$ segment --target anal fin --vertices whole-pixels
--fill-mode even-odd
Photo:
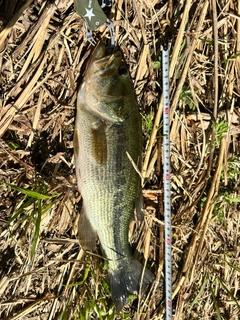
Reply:
[[[78,234],[81,247],[85,250],[93,250],[96,248],[97,234],[97,233],[93,228],[87,216],[83,204],[81,211],[78,224]]]

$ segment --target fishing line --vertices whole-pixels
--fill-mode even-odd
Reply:
[[[164,184],[164,211],[165,233],[165,281],[166,303],[166,320],[172,320],[172,269],[171,246],[171,201],[170,178],[170,115],[169,80],[169,48],[168,44],[164,44],[162,52],[162,73],[163,95],[163,158],[164,166],[163,164]]]

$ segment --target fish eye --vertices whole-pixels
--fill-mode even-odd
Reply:
[[[128,75],[128,72],[126,68],[124,67],[120,67],[118,70],[119,75],[125,76]]]

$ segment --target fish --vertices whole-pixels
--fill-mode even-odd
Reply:
[[[75,166],[78,189],[82,197],[82,206],[79,219],[78,230],[81,247],[85,250],[94,250],[98,239],[100,243],[101,252],[108,262],[108,281],[116,309],[119,312],[127,303],[129,295],[138,293],[142,284],[143,291],[154,281],[154,276],[151,271],[143,267],[141,263],[134,258],[128,241],[129,225],[134,216],[134,210],[141,211],[142,192],[140,174],[136,171],[141,170],[142,140],[142,130],[141,119],[134,89],[122,52],[118,47],[108,48],[101,40],[93,51],[86,68],[85,75],[78,92],[74,134],[74,150]]]

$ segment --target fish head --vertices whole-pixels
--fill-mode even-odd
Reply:
[[[121,51],[117,48],[106,47],[103,42],[99,42],[99,43],[94,50],[89,61],[86,69],[84,81],[81,89],[84,91],[85,99],[89,105],[101,114],[106,113],[110,117],[116,120],[122,121],[124,119],[131,113],[131,105],[136,103],[124,103],[129,98],[136,101],[133,85]]]
[[[132,83],[122,54],[120,50],[115,48],[106,47],[103,42],[99,42],[99,43],[93,52],[86,72],[85,79],[90,82],[92,86],[100,95],[110,97],[117,97],[121,95],[125,95],[132,90]]]

